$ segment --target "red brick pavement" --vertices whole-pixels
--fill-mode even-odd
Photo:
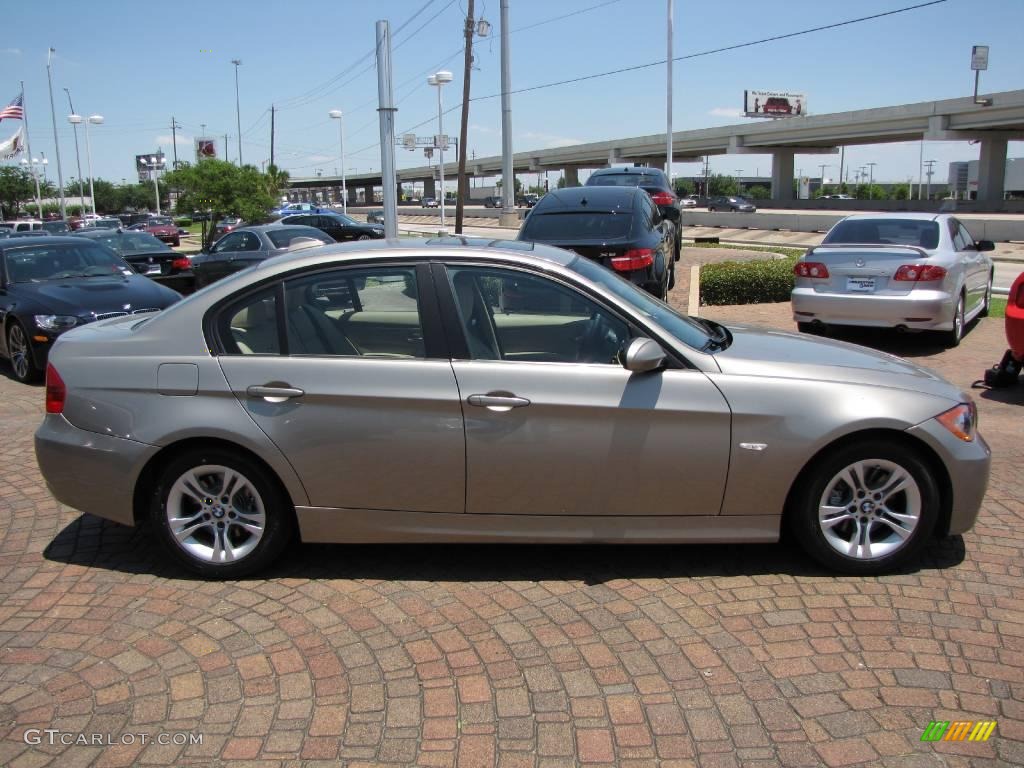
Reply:
[[[993,477],[978,526],[966,536],[934,544],[917,565],[898,575],[865,579],[822,573],[791,546],[611,547],[304,546],[262,578],[226,583],[196,582],[175,569],[150,543],[150,533],[99,521],[55,504],[40,480],[30,441],[42,414],[42,391],[0,377],[0,766],[244,765],[601,766],[1007,766],[1024,764],[1024,583],[1022,573],[1024,391],[978,398],[984,432],[994,448]],[[940,351],[920,338],[867,335],[857,339],[918,358],[965,387],[1002,353],[1001,323],[986,319],[953,351]],[[105,734],[202,733],[202,745],[30,746],[22,738],[30,728]],[[918,739],[929,719],[998,719],[990,742],[923,744]],[[708,317],[790,328],[787,305],[707,309]]]

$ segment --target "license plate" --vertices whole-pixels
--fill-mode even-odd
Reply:
[[[876,286],[874,277],[849,277],[847,280],[847,291],[865,293],[874,292]]]
[[[162,272],[160,264],[154,264],[152,265],[148,265],[145,275],[158,275]]]

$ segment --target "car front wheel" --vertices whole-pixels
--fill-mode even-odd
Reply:
[[[36,366],[32,346],[24,329],[18,321],[14,320],[9,325],[7,335],[7,350],[15,378],[22,383],[31,383],[39,380],[41,376],[41,370]]]
[[[894,569],[916,555],[928,540],[938,519],[940,502],[938,487],[930,468],[917,451],[908,446],[877,440],[864,440],[847,446],[817,461],[804,476],[804,485],[794,494],[794,504],[788,512],[791,527],[797,539],[812,557],[830,569],[855,574],[878,574]]]
[[[160,474],[150,513],[151,520],[165,548],[183,567],[210,578],[236,578],[258,571],[279,556],[292,537],[294,529],[294,511],[285,495],[267,475],[267,470],[249,458],[221,449],[191,451],[170,462]]]

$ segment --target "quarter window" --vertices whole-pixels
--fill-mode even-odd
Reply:
[[[617,364],[630,336],[628,325],[583,295],[552,280],[516,271],[474,268],[450,268],[448,272],[471,359],[482,360],[599,364]]]
[[[255,355],[264,354],[276,355],[280,353],[276,297],[273,288],[252,294],[229,306],[219,316],[219,335],[227,354]]]

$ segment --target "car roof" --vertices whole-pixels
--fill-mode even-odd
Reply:
[[[853,214],[844,218],[844,220],[875,220],[879,219],[908,220],[937,221],[945,218],[949,218],[949,214],[922,213],[914,212],[905,212],[901,213],[873,213]]]
[[[10,237],[0,240],[0,251],[12,248],[24,247],[28,245],[36,246],[43,245],[56,245],[60,244],[71,245],[81,245],[81,238],[77,236],[47,235],[46,236],[29,238],[20,238]],[[11,243],[12,239],[20,242]],[[27,241],[22,244],[21,240]]]
[[[251,225],[238,228],[233,232],[265,232],[269,230],[290,229],[310,230],[322,234],[321,230],[307,225],[299,224],[292,224],[286,223],[283,219],[271,223],[258,225]]]
[[[641,188],[632,186],[585,186],[567,188],[551,191],[542,198],[538,205],[544,204],[543,212],[556,208],[568,208],[586,210],[591,207],[613,205],[622,207],[628,203],[630,210],[639,195],[648,195]]]
[[[616,175],[626,174],[647,175],[665,175],[660,169],[647,166],[634,167],[634,166],[615,167],[596,169],[589,175],[593,176]]]

